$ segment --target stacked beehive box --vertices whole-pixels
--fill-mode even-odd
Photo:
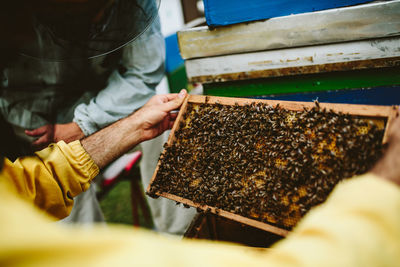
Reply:
[[[318,97],[324,101],[333,102],[384,104],[398,104],[392,96],[399,96],[400,77],[399,73],[400,57],[400,1],[395,0],[319,11],[272,18],[265,20],[214,28],[200,27],[178,32],[178,38],[182,57],[184,58],[189,81],[203,83],[205,94],[223,96],[255,96],[259,97],[283,94],[293,94],[278,97],[282,99],[307,101]],[[285,10],[285,2],[269,2],[253,0],[244,8],[258,10],[260,14],[286,15],[270,13],[277,9],[263,10],[263,5],[275,4]],[[225,1],[206,1],[214,13],[214,25],[224,25],[216,22],[218,9]],[[238,23],[245,12],[231,14],[237,20],[226,23]],[[330,5],[343,6],[346,1],[328,1]],[[236,3],[230,3],[224,12],[233,12]],[[304,3],[297,1],[292,6],[308,6]],[[308,5],[309,11],[322,9]],[[312,1],[315,3],[326,4],[326,1]],[[309,97],[298,94],[309,93]],[[212,3],[217,7],[213,9]],[[359,90],[355,92],[348,89]],[[259,1],[260,7],[256,8]]]

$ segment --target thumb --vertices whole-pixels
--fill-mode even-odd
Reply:
[[[186,98],[187,94],[187,91],[184,89],[182,89],[178,95],[177,96],[177,97],[172,100],[162,104],[162,110],[166,112],[170,112],[171,111],[179,108],[182,104]]]

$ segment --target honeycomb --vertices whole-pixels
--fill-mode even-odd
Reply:
[[[206,104],[188,103],[187,110],[183,117],[175,134],[175,141],[166,147],[161,157],[158,172],[151,186],[149,194],[154,196],[163,192],[175,195],[192,201],[197,204],[210,206],[289,230],[313,207],[323,202],[339,181],[366,172],[381,155],[385,120],[354,116],[321,109],[318,103],[313,108],[300,111],[291,111],[261,103],[242,106],[237,105]]]

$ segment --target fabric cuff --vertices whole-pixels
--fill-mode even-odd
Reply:
[[[86,137],[87,136],[88,136],[99,130],[98,128],[91,123],[89,122],[85,122],[82,120],[75,118],[74,117],[73,122],[77,123],[77,124],[80,128]]]
[[[58,142],[57,144],[63,152],[64,153],[69,155],[70,157],[75,159],[76,163],[83,174],[88,177],[90,182],[94,178],[98,175],[99,171],[99,168],[92,159],[91,157],[85,150],[82,146],[79,140],[77,140],[67,144],[63,141]]]

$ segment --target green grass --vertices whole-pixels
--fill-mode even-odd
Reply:
[[[114,223],[132,225],[133,221],[132,218],[131,199],[130,182],[126,180],[127,181],[122,181],[117,184],[100,200],[100,204],[107,223]],[[139,217],[140,226],[151,229],[154,227],[152,221],[150,224],[145,221],[141,213],[141,210],[139,209]]]

